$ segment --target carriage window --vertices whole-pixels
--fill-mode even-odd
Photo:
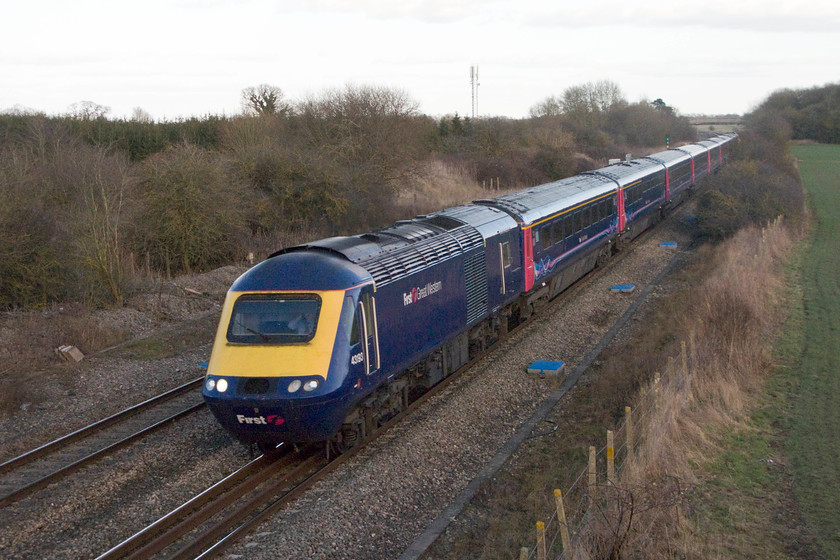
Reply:
[[[321,305],[321,298],[314,294],[246,294],[238,298],[234,304],[227,332],[227,338],[229,342],[252,344],[281,344],[306,342],[314,338]]]
[[[580,212],[576,212],[573,217],[574,223],[573,221],[574,225],[573,228],[575,232],[577,232],[581,230],[581,214]]]
[[[553,234],[554,242],[557,243],[561,242],[564,238],[563,231],[563,218],[556,220],[553,225]]]

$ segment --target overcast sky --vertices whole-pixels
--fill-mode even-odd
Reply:
[[[772,0],[411,0],[146,0],[137,3],[118,0],[2,0],[3,28],[0,38],[0,111],[23,107],[52,114],[67,113],[72,104],[87,101],[112,108],[109,117],[130,117],[136,107],[159,119],[241,113],[241,89],[265,83],[281,88],[292,102],[349,84],[384,86],[404,90],[428,115],[471,114],[470,66],[479,66],[478,115],[524,117],[533,105],[574,85],[606,79],[617,83],[630,101],[662,99],[683,114],[748,112],[777,88],[801,88],[840,82],[840,7],[835,0],[786,1]]]

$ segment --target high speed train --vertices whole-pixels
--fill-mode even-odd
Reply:
[[[701,180],[726,163],[737,135],[730,133],[505,195],[417,217],[359,235],[324,239],[280,250],[242,275],[232,284],[225,301],[202,392],[216,419],[239,440],[268,448],[280,442],[327,442],[339,452],[350,448],[407,405],[412,395],[433,386],[644,231],[687,196]]]

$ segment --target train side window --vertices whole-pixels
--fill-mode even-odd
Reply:
[[[578,232],[582,229],[581,226],[581,214],[580,212],[576,212],[573,217],[574,222],[573,223],[573,228],[574,232]]]
[[[365,293],[362,297],[362,302],[364,306],[365,312],[365,317],[367,329],[368,336],[373,336],[375,332],[374,325],[374,314],[372,308],[372,299],[369,293]]]
[[[551,247],[552,243],[551,227],[548,225],[544,226],[540,229],[541,243],[542,249],[546,250]]]
[[[555,244],[560,242],[564,239],[563,230],[563,219],[561,218],[555,221],[553,225],[553,237]]]
[[[512,262],[510,252],[510,246],[509,242],[501,242],[502,264],[504,268],[510,267]]]
[[[361,340],[360,328],[358,314],[355,313],[355,307],[352,296],[347,295],[345,298],[341,314],[340,323],[345,326],[346,332],[350,346],[357,345]]]

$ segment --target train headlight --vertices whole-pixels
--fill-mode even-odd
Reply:
[[[299,390],[302,384],[302,383],[299,379],[295,379],[290,383],[288,387],[288,391],[289,393],[293,393]]]
[[[222,378],[216,382],[216,388],[219,393],[223,393],[227,390],[228,386],[228,382],[224,379]]]
[[[212,391],[215,387],[216,383],[215,379],[211,378],[208,378],[206,382],[205,387],[207,391]]]
[[[310,392],[313,391],[318,388],[319,384],[319,380],[308,380],[303,386],[304,391]]]

